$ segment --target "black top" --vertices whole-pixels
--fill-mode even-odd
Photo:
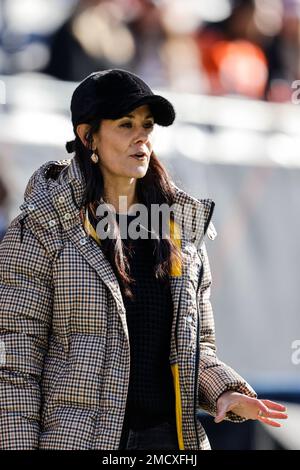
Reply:
[[[169,284],[165,284],[155,278],[154,269],[153,240],[139,238],[135,240],[129,237],[121,240],[130,251],[129,262],[132,275],[136,283],[130,286],[134,295],[134,300],[129,299],[122,294],[126,312],[131,354],[130,379],[124,424],[135,430],[153,426],[167,420],[175,422],[175,395],[172,374],[169,360],[172,318],[173,314],[173,304]],[[120,223],[120,217],[124,218],[126,228],[136,216],[116,213],[116,221]]]

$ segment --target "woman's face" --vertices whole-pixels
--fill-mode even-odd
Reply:
[[[104,176],[106,175],[129,178],[141,178],[145,176],[149,165],[150,156],[152,152],[152,147],[154,120],[148,105],[144,105],[135,109],[125,116],[116,120],[106,119],[102,119],[99,131],[93,137],[94,148],[96,145],[99,156],[99,163]],[[138,153],[143,153],[144,157],[138,157],[134,155]]]

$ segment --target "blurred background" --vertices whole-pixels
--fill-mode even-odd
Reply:
[[[300,4],[297,0],[0,0],[0,241],[12,219],[18,214],[27,181],[36,168],[46,161],[68,158],[64,143],[73,138],[69,107],[72,92],[80,80],[93,71],[114,67],[126,69],[138,74],[158,93],[164,94],[175,106],[177,118],[172,127],[155,129],[156,151],[177,184],[197,198],[211,197],[216,203],[213,221],[218,233],[216,240],[207,242],[213,278],[211,298],[215,314],[218,355],[248,380],[261,397],[287,403],[289,419],[281,429],[268,427],[256,421],[235,424],[226,422],[216,425],[210,416],[199,413],[214,449],[300,449],[300,243],[300,107]]]

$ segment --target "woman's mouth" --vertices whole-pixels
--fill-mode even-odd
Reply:
[[[147,156],[145,153],[139,152],[136,154],[130,155],[130,157],[132,157],[138,160],[142,160],[148,157]]]

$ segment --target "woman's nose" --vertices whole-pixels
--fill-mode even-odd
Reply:
[[[147,142],[149,139],[149,135],[146,129],[141,130],[138,134],[138,136],[137,136],[135,141],[138,142]]]
[[[149,129],[147,129],[143,126],[142,126],[138,128],[137,131],[136,141],[143,140],[143,141],[147,141],[149,138]]]

